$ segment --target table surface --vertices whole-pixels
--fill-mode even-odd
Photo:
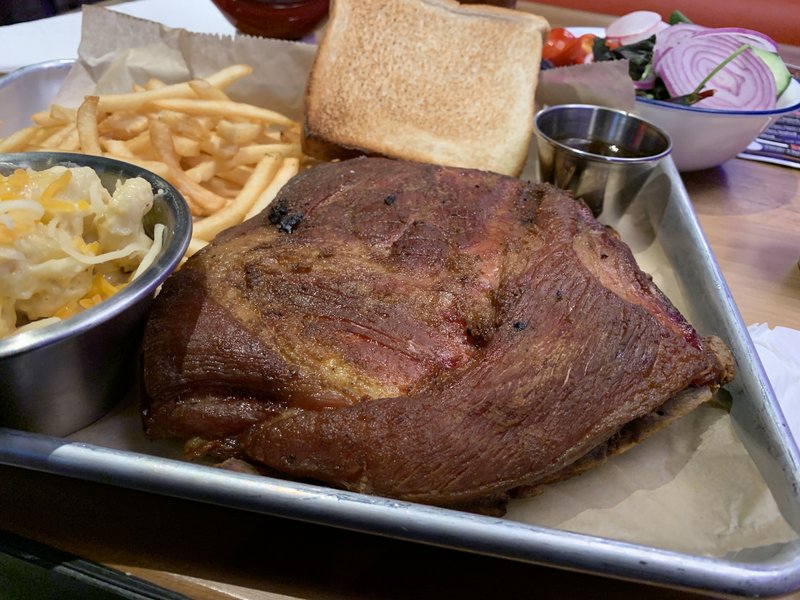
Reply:
[[[43,542],[198,599],[349,598],[486,598],[519,594],[571,598],[701,598],[697,595],[448,550],[243,512],[4,466],[0,468],[0,528]],[[800,170],[735,159],[717,168],[683,175],[684,183],[715,255],[746,323],[766,322],[771,326],[800,327]],[[521,8],[538,12],[557,25],[604,25],[608,17],[521,2]],[[799,48],[783,48],[788,63],[800,64]]]

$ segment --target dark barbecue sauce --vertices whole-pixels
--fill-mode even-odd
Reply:
[[[648,155],[648,153],[639,151],[634,151],[624,147],[598,139],[567,138],[558,140],[560,143],[574,149],[601,156],[621,158],[640,158]]]

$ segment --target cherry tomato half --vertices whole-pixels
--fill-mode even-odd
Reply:
[[[570,32],[563,28],[556,28],[551,30],[543,47],[542,56],[543,60],[551,60],[562,53],[569,44],[575,41],[575,36]]]
[[[574,40],[570,43],[557,55],[549,59],[556,66],[563,66],[581,64],[593,61],[593,44],[596,36],[593,34],[584,34]]]

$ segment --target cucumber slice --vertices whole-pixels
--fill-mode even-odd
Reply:
[[[776,96],[780,96],[789,85],[792,78],[788,69],[778,54],[757,48],[752,48],[754,54],[763,60],[773,74],[776,82]]]

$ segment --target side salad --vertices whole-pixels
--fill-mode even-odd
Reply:
[[[737,110],[770,110],[775,108],[778,99],[791,83],[792,77],[779,55],[777,44],[768,36],[746,28],[710,28],[695,24],[678,11],[673,12],[665,23],[657,12],[635,11],[619,18],[607,27],[604,36],[589,33],[577,36],[564,28],[556,28],[551,31],[543,49],[543,68],[547,68],[624,59],[628,61],[630,75],[638,95],[652,99],[712,109]]]

